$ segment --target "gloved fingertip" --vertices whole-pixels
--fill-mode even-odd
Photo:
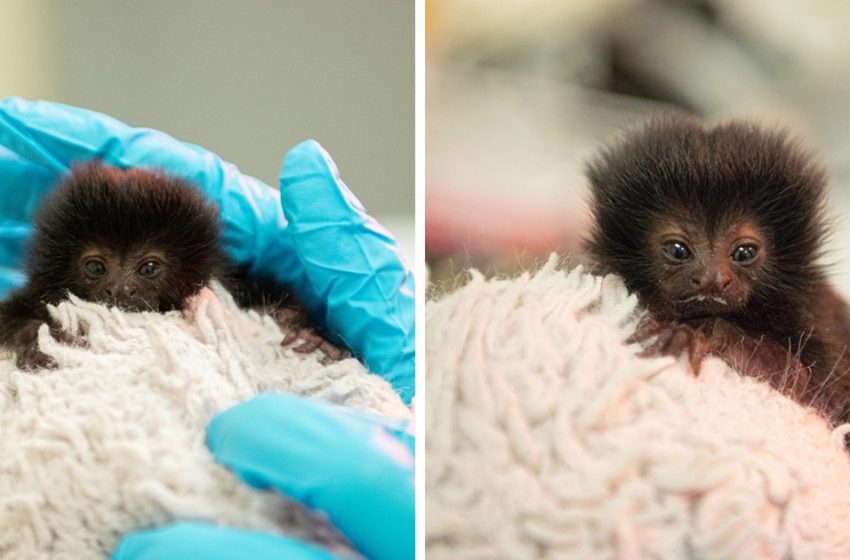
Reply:
[[[336,557],[328,551],[315,545],[284,536],[254,531],[248,531],[198,522],[178,522],[169,526],[129,534],[124,537],[112,556],[112,560],[153,560],[179,558],[202,558],[210,560],[231,560],[235,558],[286,558],[294,560],[332,560]]]
[[[286,155],[280,173],[281,187],[287,186],[294,181],[309,175],[328,175],[334,178],[339,179],[339,172],[335,163],[328,153],[319,142],[313,139],[308,139],[293,147]]]
[[[302,405],[303,400],[291,395],[279,394],[262,394],[248,401],[240,403],[215,415],[208,424],[207,437],[207,444],[210,450],[215,454],[224,447],[235,432],[237,441],[244,441],[240,434],[245,430],[249,436],[254,430],[257,420],[272,419],[282,411],[287,410],[298,410]]]
[[[27,275],[22,271],[16,269],[0,265],[0,298],[4,298],[13,291],[24,286],[27,281]]]
[[[287,153],[279,176],[281,202],[283,210],[291,227],[303,226],[309,229],[316,223],[354,224],[360,225],[365,221],[374,221],[367,217],[365,208],[340,177],[339,170],[331,155],[315,140],[308,140],[299,144]]]
[[[11,107],[17,106],[26,101],[19,96],[7,96],[0,99],[0,111],[5,112]]]
[[[306,400],[291,395],[273,394],[263,394],[248,401],[240,403],[218,414],[209,422],[207,432],[207,445],[217,461],[234,471],[245,484],[257,489],[264,490],[274,485],[274,475],[268,469],[276,463],[272,445],[267,435],[278,426],[286,426],[288,414],[304,415],[310,412],[304,408],[309,404]]]

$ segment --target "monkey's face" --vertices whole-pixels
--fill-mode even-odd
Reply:
[[[122,252],[102,247],[86,249],[77,261],[76,282],[72,292],[84,299],[109,304],[129,311],[164,311],[175,308],[173,290],[173,278],[172,267],[164,253],[147,247],[143,247],[132,251]]]
[[[670,221],[660,225],[650,237],[650,250],[652,257],[652,268],[657,276],[656,302],[681,317],[695,318],[727,315],[741,311],[746,305],[765,268],[769,255],[765,237],[751,220],[738,219],[721,225],[712,232],[707,230],[703,224],[691,223],[685,220]]]

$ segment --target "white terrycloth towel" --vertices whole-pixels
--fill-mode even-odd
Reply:
[[[231,473],[214,462],[204,443],[207,423],[213,414],[265,391],[296,393],[394,416],[407,417],[409,413],[387,382],[369,373],[353,358],[324,367],[315,356],[302,356],[280,346],[283,335],[272,319],[238,309],[227,293],[216,287],[202,291],[187,313],[127,313],[71,298],[52,311],[70,333],[86,333],[86,347],[59,344],[42,326],[39,342],[43,351],[57,359],[59,369],[33,373],[16,371],[12,358],[0,360],[0,557],[5,560],[64,559],[105,559],[126,531],[161,525],[178,518],[213,521],[236,527],[271,530],[301,537],[337,549],[344,545],[322,518],[274,494],[257,492],[239,483]],[[327,460],[336,460],[331,449]]]
[[[510,280],[486,280],[474,272],[468,285],[427,307],[426,338],[426,498],[428,558],[523,559],[575,559],[802,560],[850,558],[850,462],[842,444],[843,428],[832,431],[824,419],[760,382],[739,375],[717,359],[709,359],[698,379],[672,358],[641,359],[624,341],[633,332],[640,312],[619,279],[557,270],[554,258],[540,272]]]

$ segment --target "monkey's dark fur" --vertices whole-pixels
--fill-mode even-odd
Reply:
[[[138,169],[121,170],[96,163],[80,166],[41,203],[35,218],[35,234],[30,244],[26,269],[30,287],[38,287],[45,302],[55,303],[66,297],[68,291],[83,296],[89,290],[75,267],[83,250],[88,246],[107,247],[122,255],[141,246],[157,247],[165,251],[175,265],[169,272],[168,283],[158,286],[159,302],[151,302],[152,310],[162,312],[182,308],[186,298],[207,285],[212,277],[221,275],[226,258],[220,247],[220,226],[217,208],[203,197],[197,187],[186,181],[160,172]]]
[[[195,187],[183,180],[155,172],[139,170],[118,170],[96,162],[77,167],[40,205],[34,220],[35,232],[28,248],[25,270],[29,278],[27,284],[0,304],[0,345],[16,352],[19,367],[32,368],[52,365],[52,360],[37,349],[37,331],[42,323],[51,323],[45,304],[57,304],[72,293],[84,299],[97,300],[80,264],[84,251],[95,247],[121,255],[148,247],[156,247],[173,266],[157,279],[148,300],[136,302],[136,307],[162,312],[182,308],[186,299],[208,284],[211,278],[220,273],[224,257],[219,248],[220,228],[217,209],[205,200]],[[62,336],[52,324],[54,335]]]
[[[819,163],[784,133],[739,120],[711,127],[692,117],[677,114],[655,117],[601,151],[586,167],[592,194],[591,206],[594,223],[586,248],[603,272],[616,272],[650,312],[653,323],[637,335],[637,339],[659,338],[649,351],[676,354],[688,351],[697,372],[703,354],[716,354],[748,374],[769,380],[805,402],[819,405],[833,418],[847,419],[850,390],[850,358],[845,351],[850,341],[850,310],[829,285],[820,259],[827,230],[824,216],[826,173]],[[754,232],[756,252],[739,240],[723,246],[717,239],[736,239],[739,231]],[[680,231],[695,232],[694,248],[678,241]],[[699,260],[700,249],[709,255]]]
[[[38,350],[37,331],[43,323],[50,325],[52,336],[74,343],[51,322],[46,305],[59,303],[71,293],[83,299],[114,305],[126,310],[163,312],[182,309],[189,297],[197,293],[214,278],[220,279],[240,296],[256,299],[248,283],[233,280],[220,244],[221,230],[218,210],[189,182],[160,172],[138,169],[120,170],[95,161],[76,167],[40,204],[34,220],[35,232],[30,242],[25,268],[29,282],[0,304],[0,346],[15,351],[18,366],[27,369],[54,366],[53,359]],[[305,341],[298,351],[311,351],[321,347],[327,355],[332,347],[306,327],[306,313],[295,305],[284,312],[292,329],[284,342]],[[282,289],[271,297],[282,299]]]

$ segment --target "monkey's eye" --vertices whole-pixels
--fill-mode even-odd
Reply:
[[[753,260],[758,253],[757,247],[750,245],[742,245],[735,248],[732,254],[733,261],[740,263],[747,263]]]
[[[150,278],[154,276],[159,272],[160,268],[160,263],[155,260],[149,260],[144,263],[139,267],[138,272],[142,277],[146,278]]]
[[[662,250],[665,256],[670,260],[677,263],[687,261],[691,256],[691,251],[683,242],[677,241],[671,241],[666,243],[662,246]]]
[[[105,275],[107,271],[105,264],[101,260],[95,259],[90,259],[84,263],[84,267],[86,272],[89,276],[93,278],[97,278]]]

